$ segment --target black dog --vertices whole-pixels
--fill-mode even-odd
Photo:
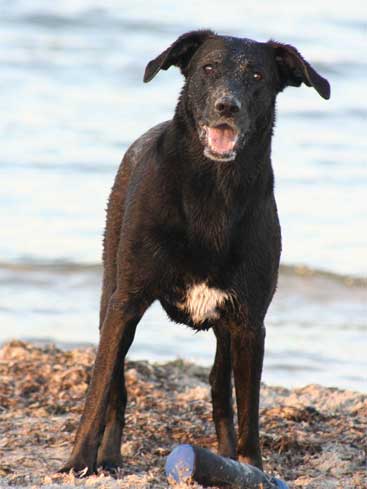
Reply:
[[[143,314],[153,301],[159,300],[171,319],[198,329],[212,328],[217,338],[217,350],[210,380],[212,390],[213,414],[220,454],[262,467],[258,427],[259,393],[265,338],[264,318],[276,287],[281,245],[281,236],[273,190],[273,172],[271,164],[271,143],[275,114],[275,98],[287,86],[312,85],[325,100],[330,96],[330,85],[302,57],[294,47],[271,41],[264,43],[239,38],[219,36],[208,30],[184,34],[146,67],[144,81],[148,82],[160,71],[174,65],[180,68],[186,79],[173,119],[155,126],[135,142],[128,150],[119,169],[109,200],[104,245],[104,275],[100,314],[100,344],[82,418],[71,457],[63,469],[93,473],[99,465],[111,470],[121,464],[120,446],[127,397],[124,379],[124,359],[133,340],[136,327]],[[235,435],[231,394],[231,374],[233,370],[238,414],[238,443]]]

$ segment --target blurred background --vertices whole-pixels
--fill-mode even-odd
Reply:
[[[278,97],[278,114],[273,146],[273,162],[276,178],[276,193],[283,233],[282,266],[277,294],[267,316],[267,349],[263,381],[290,386],[317,383],[367,391],[367,212],[366,73],[367,8],[365,1],[261,1],[191,2],[111,0],[65,0],[58,2],[35,0],[0,0],[1,70],[0,85],[1,132],[0,169],[1,180],[0,303],[0,343],[12,338],[30,339],[39,342],[52,341],[63,347],[98,342],[98,313],[101,276],[101,253],[106,201],[124,150],[145,130],[160,121],[171,118],[182,82],[181,74],[173,68],[160,74],[148,85],[141,83],[145,65],[185,31],[208,27],[220,33],[266,41],[270,38],[295,45],[309,62],[332,84],[332,98],[324,102],[312,88],[289,88]],[[129,357],[164,361],[178,357],[209,365],[212,361],[215,347],[212,332],[195,334],[186,327],[171,324],[158,304],[153,305],[141,322]]]

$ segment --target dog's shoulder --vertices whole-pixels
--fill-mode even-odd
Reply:
[[[129,146],[123,157],[118,169],[113,186],[113,191],[123,193],[124,195],[132,180],[140,179],[142,173],[146,172],[149,161],[154,154],[154,149],[156,146],[159,138],[170,125],[171,121],[165,121],[154,126],[144,133]]]
[[[153,149],[155,144],[159,138],[168,127],[171,123],[171,121],[165,121],[154,126],[144,133],[136,140],[130,146],[124,156],[124,160],[129,162],[129,166],[135,166],[140,161]]]

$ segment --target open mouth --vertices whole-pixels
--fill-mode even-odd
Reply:
[[[238,139],[238,131],[228,124],[225,123],[214,126],[204,126],[203,128],[205,136],[205,147],[204,152],[205,156],[211,159],[219,161],[230,161],[236,158],[236,153],[235,149]]]

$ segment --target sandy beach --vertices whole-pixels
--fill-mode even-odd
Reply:
[[[127,411],[127,422],[121,451],[126,463],[115,479],[103,473],[79,481],[71,475],[60,476],[55,473],[68,456],[81,412],[95,354],[93,347],[63,351],[53,346],[37,347],[29,343],[14,341],[3,346],[0,353],[0,487],[66,488],[85,487],[113,489],[122,488],[169,488],[163,470],[166,455],[179,443],[192,443],[215,450],[216,444],[211,415],[210,393],[207,380],[208,369],[180,361],[163,364],[128,361],[126,371],[129,399]],[[313,385],[291,390],[263,385],[261,395],[261,439],[266,473],[277,475],[289,483],[290,488],[318,489],[341,488],[365,489],[367,485],[366,461],[367,395],[355,392]]]

